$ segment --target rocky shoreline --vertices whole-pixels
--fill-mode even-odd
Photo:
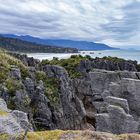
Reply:
[[[53,130],[57,129],[64,130],[86,130],[106,132],[115,134],[134,133],[140,133],[140,120],[139,122],[140,114],[140,92],[140,74],[138,66],[135,61],[113,61],[105,59],[99,59],[99,58],[80,61],[76,68],[77,71],[84,73],[84,76],[72,79],[69,75],[68,71],[64,67],[56,65],[44,65],[39,61],[32,58],[29,58],[25,55],[19,55],[17,54],[13,56],[19,59],[24,63],[28,69],[28,75],[22,77],[22,69],[15,65],[11,65],[10,71],[7,76],[11,78],[15,84],[17,82],[21,84],[11,92],[9,86],[4,82],[0,84],[0,110],[6,111],[9,115],[6,117],[0,114],[0,132],[2,133],[15,134],[22,131],[26,131],[26,127],[30,121],[31,123],[31,131]],[[3,123],[8,119],[9,121],[14,119],[16,118],[15,124],[9,123],[3,128]],[[9,109],[6,108],[5,101],[7,104]],[[13,119],[13,114],[15,115]]]

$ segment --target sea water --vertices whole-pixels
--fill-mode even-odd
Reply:
[[[123,58],[127,60],[134,60],[138,61],[139,64],[140,62],[140,51],[132,50],[108,50],[104,51],[82,51],[78,53],[70,53],[72,54],[64,53],[34,53],[26,54],[30,57],[31,57],[41,60],[47,59],[50,60],[54,58],[52,57],[58,57],[60,59],[64,59],[68,58],[72,55],[76,55],[80,54],[84,56],[86,55],[90,55],[92,58],[99,57],[101,58],[105,56],[109,56]]]

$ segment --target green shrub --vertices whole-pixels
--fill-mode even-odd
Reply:
[[[7,103],[7,107],[12,110],[15,110],[16,109],[15,100],[15,96],[12,97],[11,96]]]
[[[56,104],[55,105],[59,103],[59,80],[56,78],[51,78],[47,76],[45,72],[39,71],[37,71],[36,74],[36,78],[38,81],[41,80],[43,81],[45,88],[45,95],[48,97],[52,104]]]
[[[49,79],[45,81],[46,93],[46,95],[50,100],[53,104],[58,104],[59,102],[59,81],[55,78],[49,78]]]
[[[84,56],[89,60],[92,60],[92,57],[89,55]]]
[[[46,79],[46,73],[42,71],[37,71],[35,75],[36,75],[36,78],[38,81],[41,80],[44,82]]]
[[[61,60],[56,59],[50,60],[52,61],[44,60],[42,61],[42,65],[59,65],[63,67],[67,70],[69,75],[72,79],[81,77],[82,75],[83,77],[83,73],[80,72],[76,69],[79,64],[82,60],[87,60],[92,59],[88,56],[84,57],[81,55],[72,55],[70,58],[66,59],[59,59]]]
[[[140,70],[140,65],[139,63],[136,67],[139,72]]]
[[[29,73],[28,69],[24,67],[25,68],[20,68],[21,72],[21,76],[24,80],[26,77],[29,77]]]
[[[0,49],[0,83],[4,82],[7,78],[8,80],[9,73],[12,65],[17,66],[19,69],[20,67],[21,73],[21,74],[23,78],[28,76],[29,75],[28,68],[19,60],[8,54],[7,52]]]
[[[121,58],[108,56],[103,57],[102,59],[111,61],[118,62],[124,62],[125,60]]]
[[[31,101],[28,95],[27,94],[24,98],[24,105],[27,106],[29,105]]]
[[[10,78],[11,79],[7,79],[6,82],[6,86],[8,90],[8,93],[12,96],[14,96],[14,93],[17,91],[15,90],[22,89],[22,84],[17,80]]]
[[[3,83],[7,78],[9,73],[8,69],[2,68],[1,66],[0,71],[0,83]]]

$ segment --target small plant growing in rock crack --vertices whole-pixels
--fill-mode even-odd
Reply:
[[[22,86],[22,85],[19,80],[17,80],[13,78],[10,78],[6,80],[6,86],[10,95],[12,96],[13,95],[14,97],[14,93],[16,92],[16,90],[24,88]]]
[[[45,88],[45,94],[53,105],[55,105],[59,103],[59,80],[56,78],[52,78],[48,77],[46,73],[42,71],[37,71],[36,73],[36,77],[38,81],[41,80],[43,81]]]

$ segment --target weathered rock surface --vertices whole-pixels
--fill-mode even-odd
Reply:
[[[119,107],[123,108],[125,112],[129,114],[129,107],[128,103],[126,99],[119,98],[111,96],[107,96],[104,100],[107,106],[110,105],[118,106]]]
[[[19,68],[13,65],[11,68],[11,77],[13,78],[20,79],[21,77],[21,73]]]
[[[29,120],[31,120],[34,130],[46,130],[61,129],[65,130],[70,129],[74,130],[77,129],[86,129],[109,132],[118,134],[123,133],[140,133],[140,91],[140,73],[135,71],[137,71],[135,62],[128,61],[119,63],[104,61],[100,59],[96,59],[93,61],[87,61],[81,62],[77,69],[84,73],[86,73],[84,77],[71,80],[66,70],[62,67],[54,65],[48,65],[41,67],[39,62],[32,59],[27,60],[25,56],[18,56],[27,66],[31,66],[29,69],[29,76],[22,78],[21,76],[20,69],[15,67],[11,69],[10,76],[20,84],[20,89],[19,87],[10,94],[7,86],[4,83],[0,89],[0,96],[6,101],[7,105],[15,110],[19,110],[9,114],[16,117],[14,117],[18,126],[17,132],[24,130],[28,122],[27,117],[23,112],[27,113]],[[38,69],[46,74],[48,79],[57,79],[58,89],[57,93],[58,103],[54,105],[49,97],[52,93],[50,91],[50,95],[46,94],[49,89],[45,87],[45,84],[48,84],[36,78],[36,73]],[[119,71],[121,70],[130,70],[128,71]],[[10,133],[14,133],[13,129]],[[114,70],[120,70],[118,71],[112,71]],[[7,129],[2,131],[8,131]],[[100,68],[98,69],[93,69],[94,68]],[[100,70],[105,69],[107,70]]]
[[[117,71],[115,70],[122,71],[126,71],[124,70],[131,71],[139,71],[139,68],[137,66],[137,61],[128,60],[120,61],[122,60],[114,61],[110,59],[109,60],[100,58],[93,58],[95,59],[87,60],[82,60],[78,66],[77,65],[77,70],[84,73],[91,71],[94,69],[102,69],[110,71]],[[28,66],[32,66],[38,68],[40,63],[41,62],[37,59],[32,58],[34,57],[27,57],[27,55],[23,55],[15,53],[11,53],[11,55],[21,60],[24,64]]]
[[[138,133],[138,129],[139,123],[135,121],[134,120],[133,116],[128,114],[124,111],[124,109],[119,106],[115,105],[109,105],[107,108],[107,113],[97,114],[96,117],[96,131],[98,131],[109,132],[117,134],[124,133],[129,133],[133,132],[134,133]]]
[[[6,134],[4,133],[12,135],[18,135],[26,130],[29,124],[27,117],[27,114],[23,112],[14,110],[14,111],[8,109],[6,104],[4,100],[0,98],[0,134]],[[30,130],[32,130],[32,128],[30,125]]]
[[[60,80],[60,105],[58,109],[56,110],[55,111],[55,115],[53,112],[53,114],[56,119],[55,125],[59,125],[56,127],[60,127],[62,129],[82,129],[83,126],[85,122],[84,123],[84,118],[86,114],[84,107],[82,103],[74,93],[74,89],[71,84],[72,84],[72,81],[69,79],[68,74],[65,69],[59,66],[48,66],[50,65],[46,66],[42,69],[48,74],[48,77],[52,77],[57,78]],[[59,123],[61,122],[62,124]]]
[[[135,61],[129,61],[131,60],[125,61],[118,61],[108,60],[100,58],[94,58],[96,59],[89,60],[85,60],[81,61],[81,63],[79,64],[77,69],[82,72],[88,72],[93,70],[94,69],[102,69],[112,71],[118,70],[122,71],[126,70],[131,71],[137,71],[137,62]]]
[[[101,70],[96,70],[94,71],[89,73],[88,77],[84,80],[84,79],[75,82],[75,86],[78,90],[78,97],[82,100],[85,105],[86,106],[90,106],[85,108],[87,111],[91,105],[93,109],[94,108],[93,114],[96,114],[95,121],[96,119],[96,125],[95,127],[97,131],[101,131],[110,132],[118,134],[123,133],[139,133],[139,120],[140,114],[139,110],[140,110],[139,106],[140,96],[139,98],[140,85],[140,81],[138,76],[136,76],[140,74],[138,72],[134,72],[118,71],[117,72]],[[88,83],[87,90],[82,90],[83,88],[83,83]],[[88,102],[84,102],[84,98],[88,98]]]

